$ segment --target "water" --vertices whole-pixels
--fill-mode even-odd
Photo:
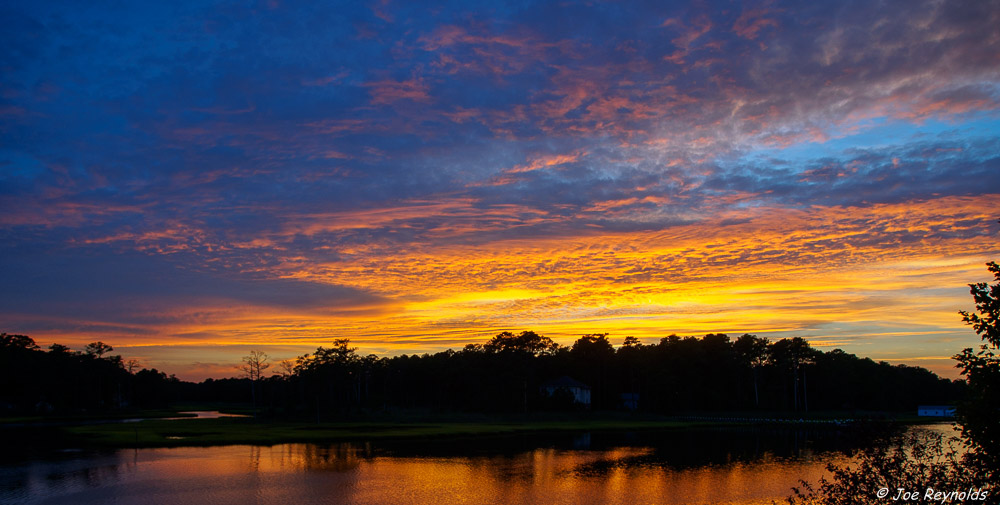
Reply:
[[[226,417],[252,417],[248,415],[222,413],[216,410],[209,411],[187,411],[177,412],[180,414],[186,414],[194,416],[161,418],[153,418],[160,420],[179,420],[202,419],[216,419]]]
[[[844,461],[843,449],[853,444],[838,431],[805,432],[746,428],[632,433],[586,433],[404,442],[350,443],[330,445],[300,444],[123,450],[101,453],[79,453],[0,466],[0,502],[50,504],[294,504],[766,504],[784,499],[800,479],[819,480],[828,461]]]

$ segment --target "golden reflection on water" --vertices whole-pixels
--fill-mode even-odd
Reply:
[[[325,445],[301,444],[158,449],[126,451],[88,463],[83,459],[71,469],[44,467],[29,472],[23,497],[49,499],[54,503],[185,504],[189,503],[280,504],[600,504],[770,504],[773,500],[782,501],[799,479],[818,480],[830,455],[814,458],[807,451],[794,461],[774,457],[765,452],[754,462],[739,461],[689,468],[675,468],[653,458],[654,448],[622,447],[605,450],[568,450],[545,448],[505,455],[427,457],[379,455],[367,444],[344,444]]]
[[[471,457],[397,457],[375,456],[369,447],[346,444],[319,446],[311,444],[288,444],[271,447],[248,447],[165,449],[151,451],[148,470],[169,479],[221,478],[257,473],[267,477],[259,482],[269,487],[256,494],[257,499],[268,497],[277,501],[340,503],[434,503],[477,504],[493,503],[710,504],[761,504],[785,498],[799,479],[817,480],[824,472],[822,462],[806,459],[793,462],[767,456],[752,463],[739,462],[685,469],[627,464],[631,459],[648,455],[653,449],[625,447],[602,451],[574,451],[543,448],[516,455]],[[192,464],[207,457],[210,465]]]

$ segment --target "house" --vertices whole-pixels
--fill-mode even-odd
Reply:
[[[955,413],[955,406],[927,405],[922,405],[918,407],[918,416],[927,417],[954,417]]]
[[[545,382],[540,387],[540,392],[543,396],[550,397],[561,393],[571,395],[573,403],[589,407],[591,403],[591,388],[587,385],[567,376],[563,376],[556,379]]]

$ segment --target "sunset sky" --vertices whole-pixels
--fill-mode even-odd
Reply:
[[[366,355],[432,352],[483,341],[502,330],[533,330],[566,345],[585,333],[609,333],[616,346],[628,334],[652,344],[668,334],[753,333],[773,339],[800,335],[817,347],[929,368],[957,378],[950,356],[980,341],[956,312],[974,308],[967,284],[992,279],[984,264],[1000,255],[1000,0],[887,1],[531,3],[343,2],[70,2],[13,0],[0,9],[0,330],[79,348],[101,339],[121,354],[188,380],[237,375],[234,365],[252,348],[284,360],[346,336]]]

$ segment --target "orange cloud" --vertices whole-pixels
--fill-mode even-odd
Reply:
[[[922,355],[944,355],[975,344],[976,338],[957,318],[957,310],[971,306],[964,284],[983,278],[983,262],[1000,255],[994,236],[968,232],[980,223],[992,222],[993,195],[856,207],[813,207],[805,209],[749,208],[708,216],[690,224],[654,230],[613,232],[602,229],[527,238],[466,241],[494,219],[498,231],[532,220],[529,210],[515,206],[480,209],[476,201],[457,199],[435,203],[415,201],[396,207],[306,217],[250,246],[274,247],[296,235],[403,223],[418,216],[453,216],[430,234],[441,239],[411,242],[404,248],[386,240],[354,245],[330,243],[337,259],[328,261],[291,255],[259,271],[270,277],[347,286],[389,301],[345,307],[277,307],[202,298],[189,306],[147,307],[149,317],[162,313],[161,322],[114,325],[107,321],[64,321],[79,327],[71,342],[55,333],[33,335],[45,344],[48,340],[80,346],[92,340],[125,341],[137,345],[272,347],[307,352],[333,338],[351,338],[363,351],[384,354],[433,351],[480,341],[503,329],[532,328],[568,345],[581,334],[597,331],[636,336],[651,342],[669,333],[748,332],[777,337],[798,335],[867,356],[903,347],[898,338],[931,338]],[[626,206],[649,205],[652,213],[663,202],[655,199],[628,199],[600,202],[594,212],[612,212]],[[539,222],[552,217],[534,213]]]
[[[425,102],[430,100],[427,86],[418,80],[401,81],[389,80],[378,81],[366,83],[372,98],[370,102],[374,105],[385,104],[391,104],[398,101],[405,100],[420,102]]]
[[[546,155],[534,157],[529,163],[517,166],[504,170],[504,173],[513,174],[527,172],[576,162],[586,155],[585,151],[576,153],[559,155]]]
[[[779,26],[776,20],[765,17],[772,12],[767,9],[752,9],[744,11],[734,24],[732,28],[734,33],[741,37],[752,40],[756,39],[762,29],[769,27],[775,27]]]

